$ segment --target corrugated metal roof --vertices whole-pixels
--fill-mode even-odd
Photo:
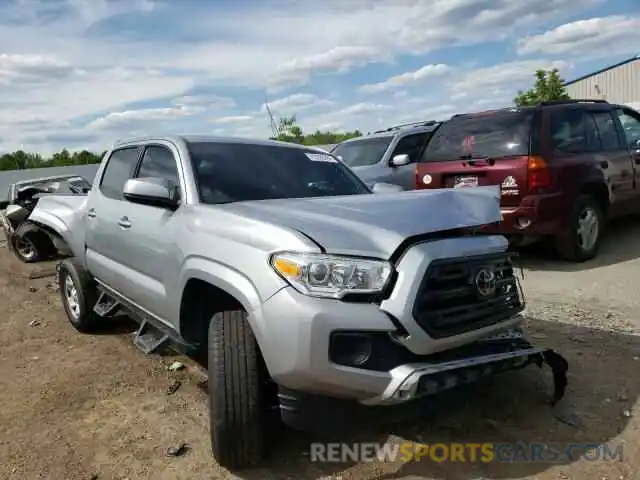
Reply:
[[[30,180],[43,177],[62,175],[75,175],[84,177],[93,183],[99,164],[87,164],[85,165],[78,165],[59,167],[40,168],[4,171],[0,171],[0,201],[6,201],[10,185],[19,181]]]
[[[609,70],[613,69],[640,59],[640,54],[637,54],[632,57],[612,65],[605,67],[601,69],[572,80],[564,83],[565,87],[580,81],[588,78],[605,72]]]

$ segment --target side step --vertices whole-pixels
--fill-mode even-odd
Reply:
[[[101,292],[97,302],[96,303],[93,308],[94,312],[101,317],[106,317],[114,314],[120,305],[118,301],[106,293],[105,292]]]
[[[151,354],[168,345],[170,341],[169,335],[162,331],[146,320],[144,320],[137,331],[134,338],[134,344],[142,351],[146,354]]]

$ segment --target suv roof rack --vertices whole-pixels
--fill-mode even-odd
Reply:
[[[403,128],[415,127],[426,126],[433,126],[440,123],[434,120],[430,120],[428,121],[423,121],[406,123],[393,126],[389,127],[385,129],[375,131],[372,133],[380,133],[392,131],[399,130]]]
[[[609,102],[603,99],[570,99],[566,100],[556,100],[539,102],[541,106],[550,105],[575,104],[576,103],[599,103],[608,104]]]

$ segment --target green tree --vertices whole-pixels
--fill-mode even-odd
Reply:
[[[338,132],[317,130],[310,134],[305,135],[302,129],[298,123],[296,115],[278,118],[276,135],[273,139],[287,142],[307,145],[311,146],[316,145],[332,144],[339,143],[350,138],[361,136],[363,134],[358,130],[351,132]]]
[[[0,155],[0,171],[59,166],[63,166],[99,163],[104,155],[104,152],[100,153],[94,153],[86,150],[70,153],[66,148],[48,157],[44,157],[37,153],[30,153],[20,150],[13,152]]]
[[[544,101],[563,100],[567,100],[571,98],[567,93],[564,85],[564,81],[560,75],[558,69],[545,70],[540,69],[535,72],[535,81],[533,87],[525,92],[519,91],[517,96],[514,99],[514,103],[518,106],[534,106]]]

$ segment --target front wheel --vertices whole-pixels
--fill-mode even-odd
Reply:
[[[260,462],[264,455],[264,441],[265,423],[259,350],[255,338],[248,322],[246,312],[239,310],[216,313],[210,321],[208,340],[208,379],[210,418],[210,430],[213,455],[221,466],[229,468],[244,468],[254,466]]]
[[[594,197],[585,195],[579,197],[570,215],[568,229],[565,233],[556,239],[556,245],[558,253],[563,259],[576,262],[582,262],[593,258],[597,255],[601,242],[604,230],[604,217],[599,203]]]
[[[18,259],[25,263],[34,263],[45,259],[50,252],[52,247],[51,239],[35,224],[30,222],[23,222],[15,230],[11,238],[11,247]]]

